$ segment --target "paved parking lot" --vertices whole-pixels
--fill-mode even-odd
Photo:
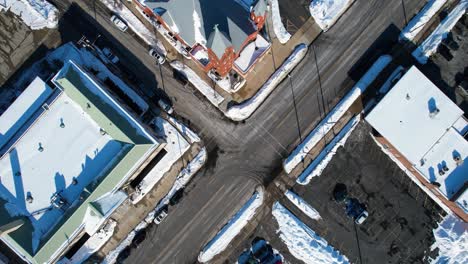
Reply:
[[[440,52],[431,57],[428,64],[421,67],[421,69],[442,91],[466,112],[468,112],[468,29],[468,15],[465,15],[456,25],[452,31],[447,41],[444,42],[439,49]],[[465,80],[464,91],[457,86]]]
[[[307,202],[318,210],[324,220],[306,222],[309,226],[345,255],[354,263],[373,263],[377,260],[381,263],[427,263],[424,259],[425,253],[430,251],[430,247],[433,241],[432,231],[443,212],[419,187],[415,185],[403,171],[387,156],[383,153],[370,136],[371,128],[365,121],[361,122],[348,140],[344,148],[340,148],[321,176],[313,178],[308,186],[295,185],[293,189],[304,198]],[[332,198],[332,191],[337,183],[344,183],[347,187],[349,196],[356,198],[367,206],[369,217],[362,225],[357,225],[345,215],[344,205],[336,203]]]
[[[278,0],[279,4],[282,21],[287,31],[292,34],[296,33],[299,28],[301,28],[304,23],[309,19],[310,15],[309,8],[310,0]]]

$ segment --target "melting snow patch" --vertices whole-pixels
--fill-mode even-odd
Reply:
[[[360,115],[354,117],[348,123],[339,133],[319,154],[314,160],[298,178],[296,182],[302,185],[307,185],[313,177],[320,176],[327,166],[332,159],[339,147],[345,144],[347,139],[360,121]]]
[[[48,2],[44,0],[0,0],[0,11],[7,11],[9,10],[21,18],[21,20],[33,30],[37,30],[45,28],[53,28],[57,27],[58,21],[57,14],[58,16],[58,11],[53,5]]]
[[[208,262],[215,256],[227,248],[230,243],[235,237],[247,224],[251,220],[255,214],[258,208],[262,205],[263,201],[263,190],[258,189],[254,194],[247,202],[229,221],[216,235],[202,250],[198,257],[198,261],[203,262]]]
[[[353,0],[312,0],[309,8],[311,15],[322,30],[327,31],[340,17],[347,9],[353,2]]]
[[[204,81],[191,69],[189,67],[178,61],[174,61],[170,63],[171,67],[185,74],[188,80],[192,83],[194,87],[204,95],[211,103],[217,107],[224,101],[224,98],[211,87]]]
[[[289,190],[288,189],[285,193],[286,197],[297,207],[305,214],[310,218],[314,220],[318,220],[322,218],[321,217],[318,211],[310,205],[298,195],[295,193]]]
[[[251,98],[238,105],[233,106],[229,108],[225,114],[226,116],[235,121],[239,121],[247,119],[265,100],[268,96],[276,87],[287,75],[304,57],[307,52],[308,48],[305,44],[299,44],[295,49],[289,57],[276,71],[264,84],[256,94]]]
[[[424,7],[408,24],[402,31],[400,35],[400,41],[405,40],[409,41],[413,41],[416,36],[423,30],[425,26],[431,19],[441,8],[448,0],[430,0]]]
[[[468,0],[461,0],[459,3],[428,37],[421,44],[412,54],[421,64],[427,63],[429,57],[436,52],[439,45],[448,35],[448,34],[456,24],[461,17],[465,14],[468,7]]]
[[[466,231],[468,228],[468,224],[452,214],[448,214],[435,230],[433,231],[435,238],[435,243],[432,245],[431,250],[438,248],[439,254],[437,258],[431,261],[431,263],[442,264],[455,264],[468,263],[468,232]]]
[[[271,17],[272,15],[273,28],[274,32],[280,43],[284,44],[291,38],[291,34],[285,29],[284,24],[283,24],[281,19],[278,0],[271,0]]]
[[[317,126],[307,137],[301,144],[297,146],[291,154],[283,163],[284,170],[289,173],[298,165],[311,150],[333,127],[337,123],[350,107],[377,77],[381,72],[391,61],[392,57],[388,55],[383,55],[378,59],[366,73],[356,84],[352,89],[330,112]]]
[[[273,206],[272,214],[277,221],[279,228],[277,232],[282,240],[286,245],[293,256],[306,263],[324,264],[335,263],[333,264],[344,263],[349,263],[349,261],[346,257],[342,255],[331,246],[330,246],[326,240],[316,234],[315,232],[302,222],[278,202],[276,202]]]

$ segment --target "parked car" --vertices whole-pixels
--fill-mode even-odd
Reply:
[[[337,183],[333,191],[333,197],[337,203],[340,203],[346,200],[348,193],[346,185],[341,183]]]
[[[158,63],[162,65],[163,63],[164,65],[165,59],[164,55],[159,53],[156,49],[150,49],[149,52],[150,55],[156,59]]]
[[[183,196],[184,191],[183,187],[182,189],[177,190],[171,198],[170,197],[169,204],[172,206],[178,203]]]
[[[157,101],[159,107],[164,111],[169,114],[172,114],[174,110],[173,109],[171,105],[166,101],[163,99],[159,99],[158,102]]]
[[[133,248],[137,248],[141,243],[142,242],[145,240],[146,236],[146,231],[144,230],[138,231],[135,235],[134,239],[132,241],[132,246]]]
[[[102,49],[103,54],[113,63],[116,64],[119,62],[119,58],[115,55],[112,52],[108,47],[106,47]]]
[[[368,215],[368,213],[365,208],[365,205],[359,202],[357,199],[353,198],[349,198],[346,202],[346,212],[348,216],[354,219],[356,224],[361,224],[367,219]]]
[[[159,225],[166,217],[168,214],[168,207],[166,206],[162,208],[157,215],[154,220],[154,223]]]
[[[252,240],[251,251],[256,260],[262,263],[266,262],[266,260],[271,259],[274,254],[273,255],[273,250],[271,246],[264,239],[256,237],[253,241]]]
[[[123,263],[125,259],[126,260],[129,257],[131,248],[127,246],[127,247],[122,250],[119,254],[117,258],[116,263]]]
[[[174,69],[173,72],[173,77],[183,85],[184,85],[184,86],[188,84],[188,80],[187,76],[183,73],[179,71]]]
[[[125,21],[121,18],[115,15],[112,15],[110,19],[114,24],[117,28],[123,32],[125,32],[128,28],[126,21]]]

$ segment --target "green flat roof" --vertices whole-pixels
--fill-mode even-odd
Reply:
[[[83,202],[74,209],[66,211],[61,220],[50,232],[48,237],[43,238],[37,252],[33,253],[32,244],[32,239],[33,228],[30,221],[24,216],[10,217],[4,206],[5,201],[0,199],[0,224],[22,217],[26,220],[23,226],[3,237],[31,261],[37,263],[47,262],[54,254],[60,248],[70,240],[75,232],[80,229],[88,207],[93,207],[92,202],[107,193],[113,191],[119,186],[124,183],[135,165],[140,163],[147,153],[160,144],[153,138],[122,108],[105,92],[100,88],[97,82],[72,62],[67,62],[52,81],[61,89],[75,102],[100,126],[114,139],[120,141],[124,144],[123,150],[119,153],[120,158],[111,166],[107,168],[107,175],[103,176],[100,182],[89,191],[85,187]]]

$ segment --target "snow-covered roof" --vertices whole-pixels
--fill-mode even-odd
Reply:
[[[467,123],[463,121],[463,111],[446,96],[423,74],[417,68],[413,66],[366,117],[367,121],[401,153],[411,162],[413,166],[430,182],[437,182],[441,184],[440,191],[450,198],[463,187],[468,178],[468,143],[460,133],[460,126]],[[465,162],[455,162],[456,157]],[[445,167],[446,171],[439,173]]]
[[[92,229],[99,223],[111,206],[99,207],[97,201],[107,194],[112,196],[118,189],[157,148],[160,144],[130,114],[105,91],[93,77],[69,60],[52,80],[55,87],[51,88],[37,77],[0,118],[2,131],[10,131],[2,138],[4,153],[0,158],[0,226],[21,216],[27,222],[15,231],[1,237],[35,263],[42,263],[47,261],[63,246],[71,241],[76,230],[82,226]],[[90,227],[89,218],[90,209],[95,216]]]

